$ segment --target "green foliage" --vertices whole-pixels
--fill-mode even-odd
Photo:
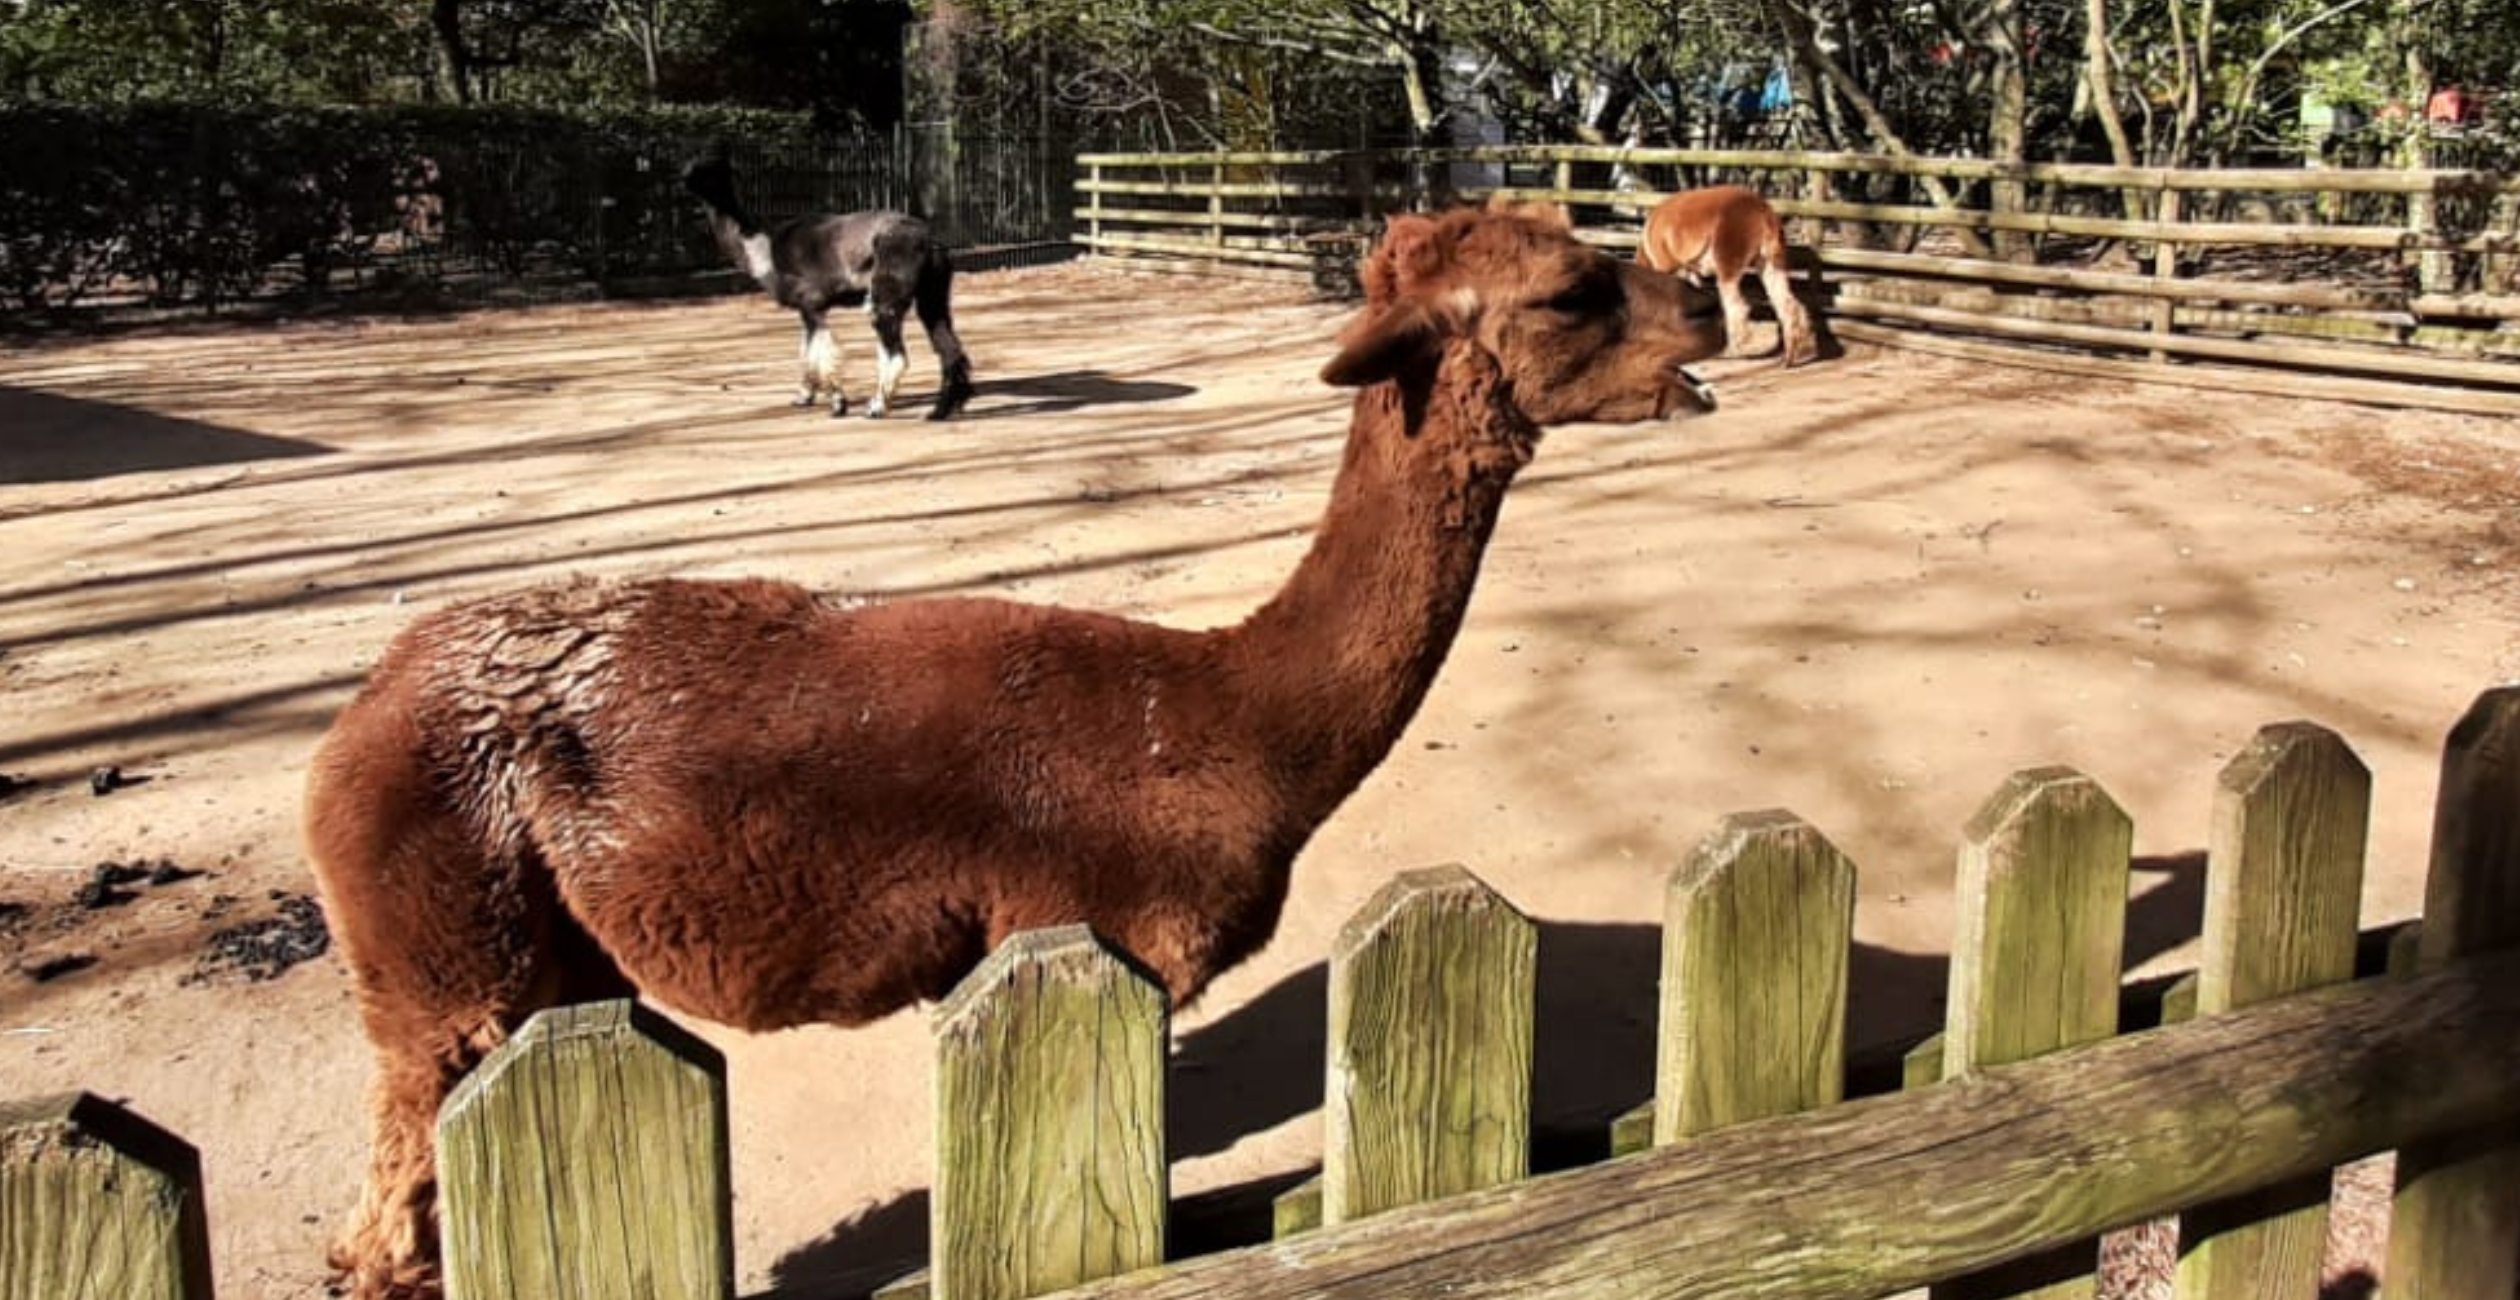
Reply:
[[[368,283],[389,251],[403,274],[438,280],[457,259],[516,277],[545,271],[587,277],[709,264],[711,250],[677,179],[683,159],[734,140],[750,151],[807,151],[815,137],[802,115],[735,110],[568,111],[518,108],[244,108],[155,102],[117,105],[0,104],[0,152],[13,162],[0,172],[0,309],[59,310],[105,294],[165,304],[214,305],[293,286],[310,293],[337,289],[337,272]]]

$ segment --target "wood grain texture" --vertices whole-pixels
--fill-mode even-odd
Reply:
[[[0,1105],[0,1300],[209,1300],[212,1289],[199,1157],[193,1147],[120,1106],[86,1093],[70,1093]]]
[[[1822,834],[1789,813],[1774,811],[1728,816],[1673,875],[1666,890],[1654,1137],[1659,1144],[1677,1141],[1732,1124],[1829,1104],[1843,1097],[1846,977],[1852,934],[1855,868]]]
[[[1341,928],[1330,964],[1321,1216],[1332,1224],[1523,1177],[1528,1168],[1537,929],[1529,920],[1464,869],[1454,866],[1401,874],[1385,885]]]
[[[2115,1034],[2132,839],[2131,819],[2095,781],[2067,768],[2049,767],[2013,774],[1965,827],[1954,892],[1959,908],[1950,976],[1942,1076],[1949,1079]],[[2074,1300],[2093,1295],[2098,1243],[2085,1241],[2012,1268],[1935,1287],[1934,1300],[1968,1300],[2016,1296],[2047,1300]]]
[[[2482,694],[2445,741],[2423,921],[2416,944],[2418,969],[2439,969],[2474,955],[2520,947],[2520,688],[2505,687]],[[2520,1094],[2515,1094],[2497,1141],[2469,1135],[2457,1141],[2413,1146],[2400,1152],[2386,1279],[2390,1300],[2507,1300],[2520,1290],[2520,1145],[2511,1135],[2520,1121]]]
[[[2203,946],[2196,988],[2196,1014],[2210,1017],[2274,997],[2353,978],[2371,791],[2369,770],[2337,734],[2314,724],[2294,722],[2263,727],[2219,775],[2209,847]],[[2328,1231],[2325,1172],[2295,1184],[2266,1189],[2238,1202],[2196,1207],[2180,1217],[2181,1256],[2173,1287],[2178,1300],[2227,1300],[2270,1295],[2315,1295]]]
[[[1169,1013],[1163,992],[1079,925],[1016,935],[965,979],[937,1012],[937,1153],[931,1209],[933,1294],[940,1300],[1013,1300],[1160,1262],[1164,1252],[1168,1189],[1164,1127],[1164,1075]]]
[[[449,1095],[440,1115],[441,1212],[448,1300],[725,1300],[733,1294],[732,1228],[723,1061],[716,1050],[644,1006],[620,999],[540,1012]]]
[[[2020,1257],[2192,1204],[2218,1200],[2420,1139],[2463,1130],[2505,1112],[2520,1061],[2520,955],[2500,954],[2403,981],[2364,981],[2082,1047],[1918,1090],[1734,1127],[1628,1158],[1373,1217],[1264,1246],[1208,1257],[1063,1293],[1063,1300],[1361,1300],[1416,1295],[1461,1300],[1695,1300],[1782,1294],[1802,1300],[1865,1300]]]

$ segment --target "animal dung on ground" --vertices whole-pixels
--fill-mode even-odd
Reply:
[[[182,981],[186,986],[217,982],[267,982],[297,965],[320,956],[330,949],[330,936],[318,905],[310,896],[274,890],[277,915],[222,928],[207,939],[194,968]]]

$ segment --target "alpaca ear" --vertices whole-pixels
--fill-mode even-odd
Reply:
[[[1406,296],[1409,290],[1433,276],[1440,268],[1443,256],[1438,245],[1436,221],[1422,215],[1403,213],[1387,216],[1385,229],[1363,266],[1360,276],[1369,303],[1380,306]]]
[[[1440,349],[1447,333],[1442,321],[1422,304],[1408,303],[1368,316],[1350,329],[1339,353],[1322,369],[1322,379],[1335,386],[1367,386],[1392,378],[1412,362]]]

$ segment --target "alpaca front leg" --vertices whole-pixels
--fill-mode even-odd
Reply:
[[[873,320],[879,347],[879,359],[876,394],[867,411],[869,417],[881,417],[889,412],[900,381],[908,366],[901,313],[897,308],[877,311]]]

